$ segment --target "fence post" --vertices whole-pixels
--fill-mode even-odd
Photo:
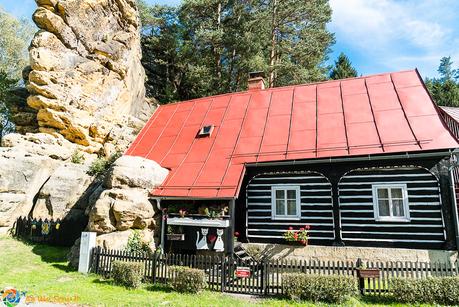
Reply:
[[[226,267],[226,257],[222,256],[221,259],[221,292],[225,292],[226,282],[226,274],[227,276]]]
[[[92,249],[96,246],[96,233],[94,232],[83,232],[81,236],[80,245],[79,263],[78,272],[85,274],[89,273],[91,258],[91,253]]]
[[[358,270],[358,269],[362,267],[363,263],[362,259],[360,258],[358,258],[356,264],[356,269],[358,277],[359,283],[359,290],[361,295],[363,296],[365,292],[365,279],[359,275]]]
[[[98,274],[99,274],[100,255],[101,251],[101,247],[99,246],[94,249],[95,253],[95,260],[94,258],[95,264],[95,273]],[[92,265],[94,266],[94,262]]]

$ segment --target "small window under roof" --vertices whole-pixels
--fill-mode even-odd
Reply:
[[[203,137],[210,136],[213,130],[214,126],[212,125],[207,125],[203,126],[200,130],[198,134],[199,137]]]

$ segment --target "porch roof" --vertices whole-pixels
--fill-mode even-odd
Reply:
[[[160,106],[153,115],[127,151],[127,155],[138,156],[157,161],[160,165],[171,170],[165,181],[152,192],[152,196],[165,197],[209,198],[229,198],[237,196],[247,163],[381,154],[402,152],[425,151],[457,148],[458,144],[442,120],[417,70],[410,70],[348,79],[262,90],[258,89],[203,98]],[[205,126],[213,126],[210,135],[199,136],[199,131]]]

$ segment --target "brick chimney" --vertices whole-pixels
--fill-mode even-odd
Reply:
[[[261,90],[265,89],[264,76],[264,72],[260,71],[256,71],[258,72],[250,72],[249,74],[248,85],[248,89],[251,90]]]

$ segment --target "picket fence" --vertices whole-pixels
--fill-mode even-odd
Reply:
[[[85,228],[88,220],[70,219],[56,220],[38,219],[27,217],[20,217],[15,221],[14,234],[17,238],[19,238],[36,243],[41,243],[58,246],[72,246],[77,239],[80,238],[81,233]]]
[[[134,254],[116,250],[106,250],[99,247],[93,249],[91,271],[109,278],[112,267],[112,261],[119,260],[143,263],[143,271],[144,279],[153,283],[168,283],[175,277],[171,266],[184,266],[201,269],[206,273],[209,290],[260,295],[284,295],[284,288],[282,282],[283,273],[298,272],[321,275],[345,275],[358,276],[358,269],[363,264],[356,261],[313,261],[298,260],[244,261],[238,258],[197,255],[169,254]],[[385,295],[390,294],[390,280],[395,277],[416,278],[447,276],[457,276],[459,269],[457,263],[453,264],[436,262],[432,263],[424,262],[363,262],[364,267],[371,269],[379,269],[379,277],[359,278],[359,285],[362,295]],[[241,271],[250,272],[244,277],[239,277]]]

